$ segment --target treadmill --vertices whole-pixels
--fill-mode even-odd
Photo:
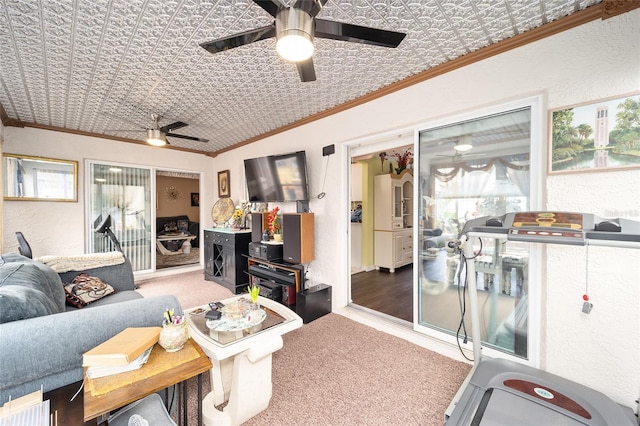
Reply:
[[[496,425],[597,425],[640,426],[640,417],[630,408],[619,405],[602,393],[548,372],[507,360],[482,357],[479,310],[477,299],[477,289],[473,282],[475,271],[473,246],[480,237],[552,244],[591,245],[630,248],[640,248],[640,222],[627,219],[603,219],[591,214],[558,212],[521,212],[507,214],[500,217],[484,217],[471,220],[466,223],[459,240],[453,243],[464,250],[467,273],[466,289],[469,293],[474,359],[474,366],[445,413],[445,425],[491,426]],[[586,300],[582,311],[589,313],[590,305]]]

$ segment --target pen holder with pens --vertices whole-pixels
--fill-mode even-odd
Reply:
[[[159,345],[163,347],[168,352],[177,352],[183,348],[189,337],[189,335],[186,321],[179,317],[176,317],[175,321],[169,322],[165,321],[165,322],[159,336]]]

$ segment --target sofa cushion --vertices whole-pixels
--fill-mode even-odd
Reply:
[[[81,308],[89,304],[101,299],[114,293],[115,291],[113,287],[99,278],[91,276],[85,273],[81,273],[73,279],[72,284],[66,284],[64,287],[67,303],[78,308]]]
[[[20,255],[12,254],[3,254],[0,259],[0,323],[8,322],[63,312],[65,311],[65,298],[61,280],[57,273],[47,266]]]
[[[178,231],[186,233],[190,232],[189,231],[189,221],[187,220],[182,219],[177,221],[177,227]]]
[[[177,215],[179,216],[163,217],[156,217],[156,231],[160,236],[166,232],[174,232],[178,231],[178,221],[182,221],[184,220],[190,223],[188,215]]]

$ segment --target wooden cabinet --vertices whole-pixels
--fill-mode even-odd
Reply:
[[[374,230],[384,230],[403,229],[413,226],[413,175],[411,169],[405,169],[400,175],[392,174],[379,175],[374,177]]]
[[[413,229],[402,229],[404,230],[382,231],[374,231],[374,256],[376,269],[382,268],[388,268],[391,273],[395,272],[395,268],[413,263]]]
[[[223,229],[217,230],[216,229],[210,230],[204,230],[204,265],[205,280],[213,281],[228,288],[236,294],[243,293],[248,285],[249,281],[247,273],[248,246],[251,240],[251,231],[235,231]]]
[[[406,169],[400,174],[389,174],[374,176],[374,262],[376,269],[382,268],[388,268],[390,272],[394,272],[395,268],[413,263],[413,175],[412,170]]]

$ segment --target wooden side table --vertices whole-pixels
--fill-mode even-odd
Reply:
[[[179,421],[181,413],[186,425],[186,386],[185,381],[191,377],[198,376],[199,423],[202,421],[202,407],[201,403],[202,383],[202,378],[201,374],[209,371],[212,365],[208,357],[193,339],[189,339],[184,348],[177,352],[169,353],[157,344],[153,348],[148,361],[140,369],[115,375],[92,379],[86,378],[86,368],[85,372],[84,403],[84,422],[104,415],[148,395],[159,391],[175,384],[181,383],[181,393],[184,409],[179,411]]]

